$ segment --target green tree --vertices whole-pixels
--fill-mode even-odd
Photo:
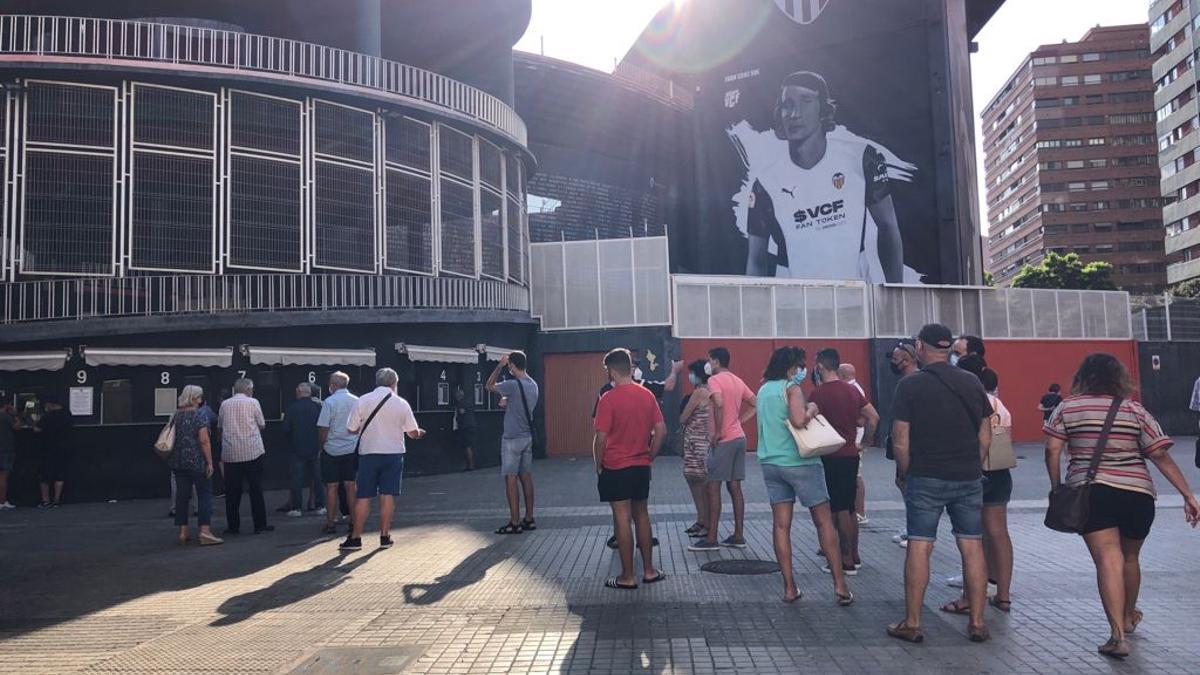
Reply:
[[[994,280],[994,276],[991,272],[985,271],[983,277],[983,284],[988,287],[992,287],[995,285]]]
[[[1191,279],[1180,283],[1173,286],[1169,289],[1172,295],[1179,298],[1184,298],[1195,299],[1200,298],[1200,279]]]
[[[1038,265],[1026,264],[1013,280],[1012,286],[1020,288],[1090,290],[1117,290],[1112,278],[1113,267],[1110,263],[1099,261],[1084,263],[1075,252],[1064,255],[1049,251]]]

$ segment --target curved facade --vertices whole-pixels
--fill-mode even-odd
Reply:
[[[449,391],[461,385],[481,408],[481,428],[499,424],[497,403],[481,390],[482,370],[506,348],[526,348],[535,331],[529,312],[526,182],[534,167],[524,123],[511,106],[512,46],[528,21],[529,3],[474,2],[439,13],[411,10],[400,0],[213,2],[135,0],[104,4],[60,0],[0,3],[0,201],[0,399],[35,411],[45,397],[72,400],[81,443],[97,449],[78,469],[76,499],[161,493],[163,470],[140,452],[169,412],[169,394],[184,384],[201,384],[216,404],[240,375],[251,376],[269,419],[280,419],[296,382],[323,384],[332,370],[350,371],[353,391],[370,390],[372,368],[389,364],[402,373],[401,389],[433,432],[417,471],[453,467]],[[474,45],[464,56],[397,46],[421,30]],[[268,447],[283,447],[275,425],[268,426]],[[291,354],[286,361],[262,356],[279,347]],[[180,347],[207,355],[199,359],[177,353]],[[493,17],[483,33],[479,16]]]

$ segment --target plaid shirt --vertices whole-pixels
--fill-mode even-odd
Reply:
[[[222,433],[222,447],[221,458],[223,462],[245,462],[254,460],[265,453],[262,437],[260,432],[265,426],[265,422],[259,401],[240,393],[222,402],[218,415],[218,424]]]

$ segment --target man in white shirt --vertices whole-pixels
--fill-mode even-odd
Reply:
[[[222,441],[222,471],[225,479],[227,528],[224,533],[228,535],[237,535],[240,530],[240,508],[243,484],[248,483],[249,496],[255,535],[275,529],[267,524],[263,488],[263,457],[265,450],[261,432],[266,426],[261,407],[258,401],[252,397],[254,384],[250,379],[242,378],[234,382],[232,397],[223,401],[219,409],[218,420]]]
[[[865,484],[863,476],[863,468],[864,452],[860,450],[860,459],[857,479],[856,518],[859,525],[869,524],[865,511]],[[838,372],[839,378],[851,385],[866,398],[865,389],[856,381],[856,367],[850,363],[841,363]],[[860,425],[857,432],[857,441],[860,447],[865,447],[864,440],[864,427]]]
[[[392,368],[382,368],[376,372],[376,389],[360,398],[351,411],[347,423],[347,432],[358,435],[358,449],[359,463],[355,482],[356,500],[354,508],[352,531],[339,548],[344,551],[361,550],[361,537],[370,508],[370,500],[378,495],[380,502],[380,548],[388,548],[393,544],[390,534],[390,524],[396,496],[400,494],[404,460],[406,437],[416,440],[424,437],[426,432],[418,426],[410,404],[397,394],[398,375]]]

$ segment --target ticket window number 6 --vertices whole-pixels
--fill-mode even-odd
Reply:
[[[316,375],[314,371],[309,371],[307,375],[307,380],[310,384],[314,384],[316,381]]]

